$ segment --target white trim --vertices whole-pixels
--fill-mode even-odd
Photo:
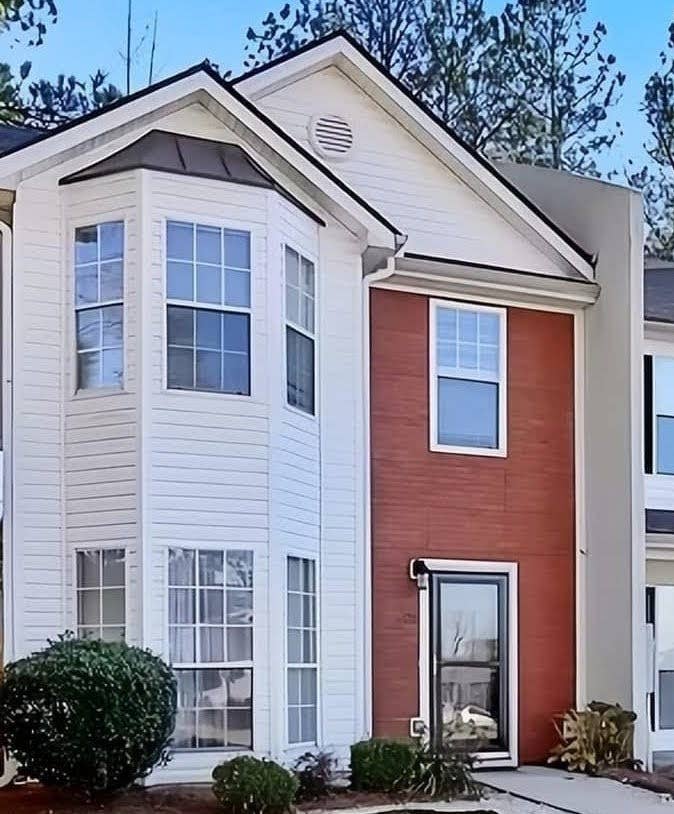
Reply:
[[[587,542],[585,486],[586,461],[585,456],[585,324],[584,311],[580,310],[574,314],[574,474],[575,512],[575,584],[576,670],[576,705],[578,709],[584,708],[588,701],[587,694]]]
[[[334,65],[350,78],[359,88],[377,102],[436,157],[490,205],[494,206],[515,228],[537,244],[545,244],[548,254],[554,253],[557,262],[588,279],[594,279],[593,266],[537,213],[534,207],[518,196],[498,172],[491,172],[472,152],[462,145],[420,108],[380,70],[368,61],[344,37],[334,37],[296,56],[274,65],[248,78],[235,79],[234,84],[251,99],[255,101],[303,77]]]
[[[15,600],[17,589],[20,590],[19,570],[15,561],[13,530],[14,506],[14,471],[13,444],[14,432],[13,409],[14,393],[13,374],[14,352],[13,320],[14,310],[13,279],[13,236],[11,228],[0,219],[0,233],[2,252],[0,257],[2,321],[0,328],[2,340],[2,408],[1,414],[2,428],[2,485],[2,569],[0,573],[3,597],[3,656],[5,663],[13,660],[17,653],[17,641],[16,628],[18,617]]]
[[[507,457],[507,395],[508,383],[507,360],[507,312],[505,308],[468,303],[456,300],[434,298],[429,300],[429,343],[428,354],[429,388],[429,449],[433,452],[493,457]],[[460,310],[496,314],[499,318],[499,368],[498,381],[492,380],[498,387],[498,448],[487,448],[441,444],[438,440],[437,404],[437,381],[439,377],[437,369],[437,312],[442,307]]]
[[[443,559],[422,557],[410,561],[409,568],[410,578],[415,579],[412,568],[415,561],[421,561],[429,571],[445,573],[466,573],[506,575],[508,582],[508,693],[509,699],[508,722],[509,752],[485,752],[476,754],[479,767],[517,767],[519,756],[519,732],[518,727],[519,705],[519,646],[518,597],[519,593],[518,566],[516,562]],[[431,722],[430,683],[430,654],[431,650],[430,633],[431,608],[428,587],[419,591],[419,652],[418,656],[419,674],[419,717],[429,731]]]

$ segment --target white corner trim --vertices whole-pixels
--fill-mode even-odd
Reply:
[[[519,640],[518,599],[519,595],[518,566],[517,562],[426,558],[420,557],[410,561],[410,578],[414,579],[413,568],[414,561],[421,561],[429,572],[448,573],[466,573],[504,575],[508,578],[508,687],[509,709],[508,727],[510,748],[508,753],[485,752],[476,754],[477,762],[492,767],[517,767],[519,759]],[[427,587],[419,590],[419,618],[418,622],[419,638],[418,668],[419,688],[419,717],[429,731],[431,722],[431,697],[430,682],[431,670],[430,591]]]
[[[575,585],[576,643],[576,704],[579,709],[583,708],[587,702],[587,581],[587,535],[585,489],[586,472],[585,449],[585,320],[584,311],[578,310],[574,315],[574,429],[575,463],[574,470],[575,484]]]
[[[448,299],[430,298],[429,303],[429,345],[428,349],[429,381],[429,448],[431,452],[503,458],[507,458],[507,405],[508,395],[507,344],[507,312],[506,308]],[[499,367],[498,388],[498,448],[489,448],[449,445],[438,442],[437,335],[437,312],[442,307],[465,311],[489,313],[499,315]]]

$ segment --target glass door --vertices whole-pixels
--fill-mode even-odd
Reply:
[[[474,752],[509,752],[508,649],[508,577],[504,574],[472,573],[435,573],[431,583],[432,624],[431,629],[432,734],[434,738],[447,737]]]
[[[653,631],[654,702],[651,706],[651,728],[652,732],[651,743],[654,764],[658,766],[674,764],[674,586],[658,586],[651,590],[650,599],[654,606]]]

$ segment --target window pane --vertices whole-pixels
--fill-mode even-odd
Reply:
[[[194,352],[188,349],[168,347],[167,386],[170,388],[194,389]]]
[[[221,283],[221,271],[219,267],[201,265],[197,265],[197,301],[204,303],[220,304],[222,302]]]
[[[300,722],[300,709],[296,707],[288,709],[288,737],[289,743],[301,743]]]
[[[297,705],[300,703],[301,681],[302,668],[288,668],[288,685],[287,689],[289,705]]]
[[[219,351],[221,349],[222,335],[222,318],[220,313],[211,311],[201,310],[196,311],[196,343],[199,348],[211,349]]]
[[[232,627],[227,629],[227,661],[248,661],[252,660],[252,629],[249,627]]]
[[[287,325],[286,332],[287,378],[287,397],[288,403],[310,414],[314,414],[314,341]]]
[[[123,343],[123,309],[121,305],[114,305],[105,307],[101,309],[102,319],[102,335],[103,347],[121,347]]]
[[[246,232],[230,231],[224,231],[225,257],[225,265],[231,268],[250,269],[250,234]]]
[[[227,590],[227,624],[248,625],[252,624],[253,618],[253,595],[251,590]]]
[[[167,222],[167,257],[171,259],[189,260],[193,261],[193,228],[192,224],[176,222]]]
[[[225,313],[223,316],[223,346],[224,350],[233,351],[248,354],[249,350],[249,316],[244,314],[237,314]]]
[[[95,351],[78,354],[78,389],[87,389],[99,387],[101,378],[100,371],[100,355],[98,351]]]
[[[311,593],[315,592],[315,561],[310,559],[304,559],[302,562],[303,567],[302,568],[303,590]]]
[[[201,585],[222,586],[224,583],[223,551],[199,551],[199,581]]]
[[[314,297],[314,286],[315,268],[313,263],[305,258],[301,258],[301,286],[304,293]]]
[[[196,748],[196,713],[193,711],[179,711],[176,716],[176,724],[173,735],[173,746],[178,749],[191,749]]]
[[[498,723],[500,715],[499,704],[499,671],[498,667],[482,666],[461,666],[441,666],[440,685],[441,707],[442,720],[445,724],[452,725],[450,738],[459,741],[475,740],[488,744],[498,742],[499,738]]]
[[[237,551],[231,550],[227,552],[227,587],[245,587],[252,588],[253,584],[253,554],[249,551]]]
[[[226,713],[227,723],[227,746],[248,749],[252,748],[252,709],[233,709],[229,708]]]
[[[202,390],[212,390],[217,391],[221,389],[221,353],[218,351],[202,350],[196,350],[196,388]]]
[[[498,648],[499,632],[498,618],[499,596],[498,584],[463,583],[458,582],[441,582],[440,587],[441,618],[439,623],[441,634],[441,658],[446,661],[493,661],[499,658]]]
[[[285,269],[286,283],[299,289],[299,254],[291,248],[286,245],[285,256]]]
[[[104,386],[117,387],[121,387],[123,382],[123,353],[121,347],[113,350],[104,350],[101,355],[102,357],[102,371],[101,384]]]
[[[294,557],[288,557],[288,589],[291,591],[297,591],[301,590],[302,583],[301,582],[301,559]]]
[[[197,687],[196,680],[197,678],[195,670],[176,670],[177,688],[177,703],[179,708],[196,707]]]
[[[229,694],[228,702],[229,706],[242,707],[252,707],[252,670],[248,669],[233,669],[231,670],[220,671],[226,675]]]
[[[195,589],[185,588],[169,588],[169,624],[192,624],[196,621],[195,616]]]
[[[123,269],[121,261],[112,261],[101,264],[100,275],[101,286],[100,297],[101,301],[103,302],[123,299]]]
[[[78,624],[89,626],[100,624],[100,592],[97,590],[82,590],[78,592]]]
[[[312,707],[302,707],[300,712],[301,718],[301,742],[314,742],[316,739],[316,709],[313,705]]]
[[[210,709],[200,711],[198,715],[198,727],[197,732],[199,748],[215,748],[225,746],[226,742],[225,713],[224,709]]]
[[[472,311],[458,310],[458,338],[460,342],[477,343],[477,313]]]
[[[202,589],[200,592],[200,619],[201,623],[214,624],[223,624],[224,620],[224,598],[223,591],[218,589]]]
[[[195,311],[189,308],[169,306],[167,310],[167,328],[168,344],[176,346],[191,347],[194,345],[194,319]]]
[[[76,321],[77,339],[77,350],[85,350],[99,348],[101,341],[101,309],[96,308],[78,312]]]
[[[288,596],[288,624],[293,627],[298,627],[302,626],[302,595],[295,593],[290,593]]]
[[[83,588],[96,587],[100,585],[100,551],[96,550],[92,551],[81,551],[77,552],[77,588]]]
[[[84,639],[96,639],[100,638],[100,627],[78,627],[78,637]]]
[[[222,627],[202,627],[200,630],[200,661],[204,663],[215,662],[222,662],[225,660],[224,647],[224,632]],[[232,660],[230,656],[229,660]]]
[[[195,584],[195,551],[190,549],[169,549],[169,585],[183,585],[187,586]]]
[[[315,668],[305,668],[301,670],[301,703],[304,705],[311,705],[315,706],[317,702],[317,672]]]
[[[664,670],[658,671],[659,679],[659,729],[674,729],[674,671]]]
[[[109,222],[100,225],[100,259],[103,261],[111,259],[120,259],[123,255],[123,242],[124,226],[122,222]]]
[[[225,274],[225,304],[231,306],[250,307],[250,272],[246,271],[230,270],[228,269]]]
[[[117,626],[113,627],[106,627],[102,628],[101,637],[103,641],[110,642],[117,642],[125,640],[125,629],[121,626]]]
[[[301,304],[300,302],[301,311],[300,315],[301,319],[300,325],[310,333],[314,333],[314,299],[303,294],[301,298]]]
[[[191,627],[184,628],[174,627],[169,628],[169,642],[170,660],[174,663],[194,663],[196,658],[195,637],[195,628]]]
[[[477,356],[478,350],[476,343],[472,343],[460,342],[458,345],[458,364],[461,369],[466,370],[477,370],[478,364],[478,360]]]
[[[197,262],[214,264],[220,266],[221,264],[221,231],[218,227],[197,226],[196,241],[197,239]]]
[[[108,549],[102,551],[103,561],[103,586],[122,587],[125,585],[125,553],[123,549]]]
[[[194,275],[192,263],[168,261],[167,266],[167,297],[170,299],[185,300],[192,301],[194,298]]]
[[[75,272],[76,304],[78,305],[95,303],[98,302],[98,268],[96,264],[77,266]]]
[[[445,378],[440,377],[438,381],[438,442],[442,444],[471,447],[490,448],[498,448],[498,385],[494,383]]]
[[[302,630],[288,629],[288,662],[292,664],[297,664],[302,663]]]
[[[657,472],[663,474],[674,474],[674,417],[664,416],[657,416]]]
[[[125,592],[123,588],[115,589],[110,588],[103,591],[103,615],[102,622],[106,625],[123,625],[125,621]]]
[[[500,341],[500,318],[496,313],[480,312],[479,317],[479,337],[480,343],[498,345]]]
[[[299,297],[300,299],[299,289],[286,284],[286,319],[289,321],[299,325],[300,323],[300,312]]]
[[[98,257],[98,231],[97,226],[90,226],[77,228],[75,232],[75,260],[76,264],[95,262]]]
[[[250,391],[249,374],[249,360],[247,355],[225,353],[223,356],[223,378],[222,391],[228,393],[240,395],[249,395]]]

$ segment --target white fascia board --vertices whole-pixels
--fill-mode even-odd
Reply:
[[[514,192],[496,169],[492,172],[469,150],[453,138],[436,122],[422,111],[392,82],[344,38],[335,37],[267,69],[233,84],[251,100],[259,99],[280,88],[331,65],[337,67],[389,113],[437,158],[522,234],[549,255],[568,276],[578,275],[589,280],[594,280],[594,267],[579,253],[529,205]]]
[[[85,153],[93,145],[100,145],[102,139],[111,140],[131,131],[150,129],[153,121],[168,110],[182,106],[186,100],[205,102],[207,107],[225,121],[254,147],[302,184],[325,209],[354,231],[361,233],[366,245],[382,247],[392,253],[398,250],[405,237],[370,210],[365,202],[360,203],[337,179],[333,180],[331,171],[317,159],[311,159],[304,155],[300,146],[285,138],[264,120],[260,112],[251,109],[203,70],[176,80],[53,135],[0,158],[0,188],[15,189],[21,181],[62,161]]]

